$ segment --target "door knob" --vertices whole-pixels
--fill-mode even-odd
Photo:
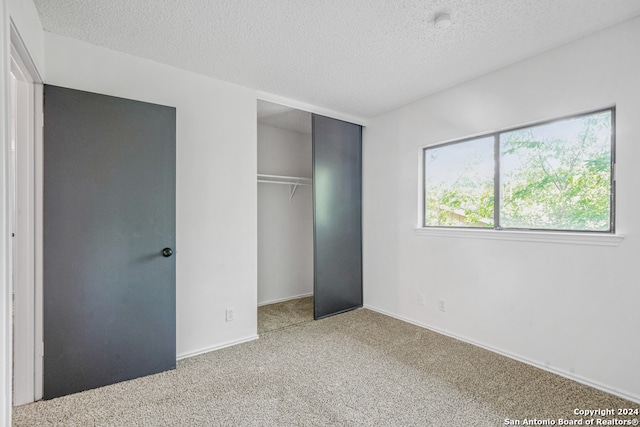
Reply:
[[[162,251],[162,255],[165,257],[169,257],[173,255],[173,250],[170,248],[164,248]]]

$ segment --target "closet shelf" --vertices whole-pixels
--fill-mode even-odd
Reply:
[[[266,183],[285,184],[294,184],[298,183],[298,185],[311,185],[312,182],[311,178],[300,177],[288,176],[270,175],[262,174],[257,174],[258,182]]]
[[[275,175],[257,174],[257,183],[282,184],[286,184],[290,186],[289,193],[289,200],[290,202],[298,186],[304,185],[305,186],[310,186],[312,183],[312,179],[303,177],[283,176]]]

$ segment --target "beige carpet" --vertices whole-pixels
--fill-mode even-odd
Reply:
[[[307,297],[258,307],[258,334],[260,335],[265,333],[279,330],[284,328],[302,323],[313,321],[313,297]]]
[[[484,350],[365,309],[361,309],[318,321],[308,322],[262,335],[258,340],[180,361],[177,370],[56,399],[15,408],[14,426],[396,426],[503,426],[506,418],[521,420],[525,417],[541,419],[573,418],[574,407],[585,409],[639,407],[629,402]]]

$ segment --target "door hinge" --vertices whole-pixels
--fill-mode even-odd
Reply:
[[[44,342],[41,342],[41,357],[44,357]]]
[[[44,128],[44,112],[42,112],[41,115],[41,127]]]

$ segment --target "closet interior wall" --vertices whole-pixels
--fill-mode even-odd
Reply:
[[[264,305],[310,295],[313,293],[313,221],[311,177],[312,173],[312,148],[311,125],[309,120],[309,134],[260,123],[259,119],[257,130],[258,213],[258,305]],[[284,177],[294,177],[307,178],[304,185],[267,183],[261,182],[261,175]],[[296,192],[291,195],[294,185]]]

